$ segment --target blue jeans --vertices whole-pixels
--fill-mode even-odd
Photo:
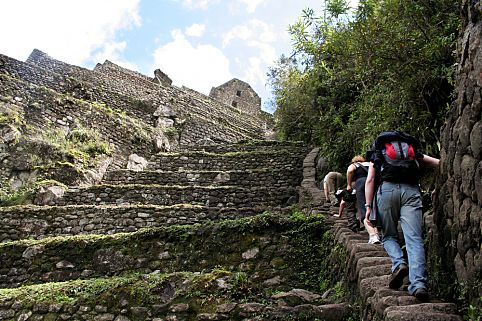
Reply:
[[[385,249],[392,261],[392,272],[402,263],[407,264],[399,243],[397,226],[399,220],[403,232],[408,256],[408,260],[410,285],[407,291],[412,295],[416,289],[421,288],[427,289],[427,278],[425,256],[422,234],[422,224],[423,220],[421,195],[419,187],[415,185],[399,183],[383,182],[377,192],[377,203],[379,210],[379,217],[383,232],[383,237],[382,241]]]

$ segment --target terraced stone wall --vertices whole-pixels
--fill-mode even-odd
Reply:
[[[320,217],[314,217],[307,221],[295,221],[275,215],[261,215],[242,220],[190,226],[175,226],[168,228],[154,228],[128,234],[119,234],[111,236],[86,236],[64,239],[60,238],[0,244],[0,287],[5,288],[17,287],[23,284],[30,284],[118,275],[128,272],[145,273],[170,273],[178,271],[207,271],[216,268],[247,273],[255,284],[265,284],[279,290],[287,289],[287,284],[292,288],[309,285],[317,287],[317,271],[316,266],[323,258],[318,256],[322,250],[321,240],[327,228]],[[303,244],[310,244],[309,248],[304,248]],[[300,269],[309,265],[310,269]]]
[[[94,71],[99,72],[111,78],[115,78],[118,81],[123,81],[130,84],[134,83],[138,86],[142,87],[143,86],[150,88],[156,88],[151,86],[150,82],[154,82],[154,80],[140,73],[124,68],[113,63],[107,60],[103,63],[98,63],[94,69]]]
[[[99,66],[93,71],[77,67],[58,61],[39,51],[34,51],[27,61],[57,73],[68,75],[73,78],[93,84],[95,88],[100,88],[104,91],[112,91],[139,101],[141,108],[137,112],[144,112],[146,117],[153,119],[152,115],[158,107],[165,106],[173,110],[184,123],[182,128],[181,143],[188,144],[194,144],[200,139],[208,137],[225,142],[236,142],[243,139],[252,138],[263,138],[263,121],[247,113],[240,113],[233,108],[222,104],[205,96],[201,99],[187,92],[175,87],[165,87],[153,82],[150,78],[108,62]],[[200,128],[205,132],[199,133]]]
[[[211,187],[183,186],[167,186],[153,185],[149,186],[141,185],[127,185],[115,187],[111,185],[97,185],[83,189],[71,189],[66,192],[63,197],[56,202],[57,205],[92,204],[100,205],[109,204],[144,204],[167,205],[184,204],[188,203],[198,205],[221,207],[254,207],[263,204],[266,206],[289,205],[295,202],[296,187],[272,187],[260,188],[232,186]]]
[[[83,128],[100,135],[101,140],[109,144],[114,160],[114,167],[125,167],[129,154],[149,155],[154,153],[153,137],[155,132],[153,128],[146,125],[134,115],[128,116],[120,110],[75,97],[67,78],[51,79],[52,83],[57,83],[57,91],[14,78],[6,74],[7,70],[0,70],[0,77],[2,81],[2,90],[0,104],[2,104],[2,111],[15,113],[20,118],[19,123],[15,125],[19,130],[19,137],[24,136],[29,142],[33,142],[40,133],[54,136],[62,134],[66,136],[73,130]],[[7,150],[1,166],[1,177],[10,177],[13,170],[24,170],[18,167],[21,159],[34,155],[34,151],[25,146],[21,148],[14,143],[4,146]],[[22,70],[23,63],[19,63],[14,70],[21,71],[26,78],[41,79],[42,75],[48,78],[46,74],[37,73],[33,67]],[[10,58],[8,66],[12,67],[12,62]],[[50,141],[45,141],[46,145]],[[33,166],[42,164],[32,164]]]
[[[264,138],[264,122],[258,118],[225,105],[199,93],[195,95],[191,92],[174,87],[163,87],[148,77],[118,66],[108,61],[97,66],[93,71],[61,62],[38,50],[34,50],[25,63],[0,54],[1,105],[0,110],[13,110],[21,116],[21,123],[4,136],[15,135],[31,140],[35,130],[43,132],[58,131],[68,135],[71,130],[81,127],[91,130],[100,134],[102,141],[109,143],[113,158],[113,168],[125,168],[128,155],[135,153],[146,158],[164,148],[175,150],[178,143],[192,146],[208,138],[219,143]],[[23,184],[27,181],[35,180],[36,175],[33,167],[44,164],[33,164],[30,159],[36,158],[35,146],[16,146],[15,137],[10,142],[2,145],[0,152],[0,177],[4,180],[15,179]],[[76,180],[74,171],[68,171],[72,179],[61,180],[56,173],[49,177],[70,184]],[[17,162],[19,154],[29,160]],[[24,164],[19,167],[14,162]],[[16,178],[22,174],[21,180]],[[62,162],[69,161],[61,158]]]
[[[96,78],[94,73],[90,70],[64,63],[53,59],[42,53],[39,59],[33,52],[27,61],[31,63],[25,63],[0,54],[0,71],[4,74],[8,75],[16,80],[20,80],[27,83],[50,89],[60,94],[66,94],[82,100],[103,104],[110,109],[119,109],[134,117],[143,121],[148,125],[153,125],[153,119],[152,115],[157,108],[157,106],[141,101],[137,94],[128,92],[129,96],[123,93],[122,87],[118,88],[112,86],[101,78]],[[31,64],[33,62],[39,63],[37,64]]]
[[[242,141],[235,144],[218,144],[195,146],[188,146],[180,145],[179,148],[180,150],[189,151],[200,151],[210,153],[244,152],[253,151],[257,151],[259,152],[272,150],[274,148],[278,149],[287,148],[294,154],[298,152],[304,152],[306,148],[305,144],[301,142],[292,142],[269,140],[253,140],[249,141]]]
[[[459,39],[458,54],[459,60],[456,85],[457,99],[450,110],[442,136],[441,166],[439,184],[440,188],[435,208],[433,227],[430,232],[431,270],[434,280],[433,286],[442,293],[478,307],[479,317],[482,310],[482,173],[482,122],[481,118],[482,106],[482,24],[481,1],[463,1],[462,6],[464,17],[463,23],[464,31]]]
[[[263,168],[245,171],[241,170],[221,171],[179,171],[174,175],[170,172],[151,171],[135,172],[127,170],[111,171],[104,176],[103,183],[120,185],[123,184],[140,184],[144,185],[155,184],[180,185],[180,186],[191,185],[205,186],[214,185],[234,185],[244,187],[254,187],[271,186],[275,187],[288,186],[297,186],[301,183],[299,173],[291,171],[289,172],[276,168],[269,169]]]
[[[238,169],[242,170],[247,169],[262,168],[266,169],[275,168],[291,171],[302,168],[302,160],[300,155],[306,155],[309,151],[305,146],[299,149],[274,151],[272,152],[262,152],[264,151],[250,153],[236,152],[224,154],[214,154],[199,152],[194,152],[186,154],[172,154],[160,153],[153,156],[150,160],[149,164],[150,168],[170,171],[194,169],[199,170],[234,170]],[[303,176],[299,175],[301,181]]]
[[[210,220],[215,221],[247,217],[257,215],[269,208],[225,208],[188,205],[163,206],[147,205],[126,205],[122,206],[112,205],[101,206],[83,205],[75,205],[73,206],[35,206],[0,208],[1,223],[0,228],[0,243],[25,239],[41,239],[54,236],[72,236],[86,234],[112,234],[124,232],[133,232],[146,227],[158,227],[174,225],[203,223]]]

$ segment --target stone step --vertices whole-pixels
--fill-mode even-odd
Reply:
[[[266,320],[326,320],[333,321],[346,320],[352,312],[349,304],[325,302],[319,294],[301,289],[279,291],[273,296],[277,286],[261,285],[246,281],[240,284],[240,279],[247,275],[243,273],[216,270],[212,272],[182,272],[167,274],[127,275],[123,277],[116,277],[74,281],[28,286],[8,291],[0,290],[0,319],[27,320],[113,320],[121,321],[134,320],[255,320]]]
[[[177,186],[155,185],[142,185],[129,184],[125,185],[98,185],[90,187],[74,188],[67,190],[62,198],[56,200],[56,205],[76,205],[89,204],[94,205],[115,204],[119,205],[134,204],[172,205],[179,204],[189,204],[216,207],[250,207],[263,206],[267,207],[276,206],[286,206],[296,202],[297,194],[295,187],[279,187],[275,186],[257,187],[248,188],[233,186]]]
[[[23,285],[120,275],[127,273],[152,273],[156,271],[163,273],[170,273],[178,271],[199,271],[217,268],[249,273],[253,272],[251,281],[261,284],[276,284],[281,288],[289,284],[293,287],[301,287],[306,281],[306,274],[297,274],[300,264],[310,266],[311,271],[316,271],[316,259],[301,262],[297,259],[300,255],[316,258],[319,252],[316,247],[303,248],[303,244],[319,244],[327,228],[319,217],[311,217],[301,220],[278,214],[264,214],[243,219],[192,225],[185,225],[157,228],[147,228],[135,232],[110,235],[86,235],[66,237],[54,237],[41,240],[24,240],[0,244],[0,288],[11,288]]]
[[[221,154],[217,154],[202,152],[168,153],[159,153],[155,155],[149,160],[148,169],[153,170],[175,171],[182,170],[198,170],[221,171],[238,170],[261,169],[271,169],[275,168],[288,171],[299,170],[301,177],[303,158],[306,153],[295,153],[286,148],[286,150],[272,151],[246,152],[237,152]]]
[[[191,185],[203,186],[218,185],[255,186],[270,186],[274,187],[289,186],[296,186],[300,184],[300,176],[298,171],[287,172],[276,168],[271,169],[255,169],[243,171],[238,170],[224,171],[198,171],[194,170],[182,171],[156,171],[146,170],[142,171],[124,170],[118,170],[108,171],[103,178],[102,183],[115,185],[120,184],[141,184],[148,185],[152,184],[167,185],[178,185],[176,186]]]
[[[463,321],[462,317],[456,314],[457,310],[456,305],[451,303],[426,303],[422,304],[401,306],[393,306],[385,308],[384,317],[384,321],[422,321],[429,320],[452,321]]]
[[[331,231],[335,244],[335,254],[331,256],[333,266],[342,265],[344,270],[338,278],[354,285],[354,299],[362,305],[363,315],[357,315],[362,320],[411,321],[434,320],[461,321],[462,317],[458,313],[457,306],[452,303],[444,303],[432,297],[429,303],[422,303],[405,291],[389,289],[388,285],[392,264],[382,245],[367,244],[368,236],[366,231],[356,233],[347,228],[347,216],[337,217],[332,216],[338,213],[339,208],[329,206],[326,202],[322,207],[315,203],[318,207],[316,211],[325,217],[325,222],[331,226]],[[305,170],[303,174],[305,180],[312,178],[316,151],[314,149],[305,159],[304,164]],[[319,194],[322,190],[306,189],[307,192]],[[315,199],[313,194],[311,199]]]
[[[71,236],[85,234],[111,234],[125,232],[132,232],[145,227],[155,227],[186,224],[194,224],[209,221],[215,221],[241,218],[256,215],[268,210],[279,212],[287,210],[280,208],[270,208],[266,207],[246,208],[209,207],[187,204],[180,204],[171,206],[145,205],[80,205],[58,206],[26,206],[0,207],[0,243],[24,239],[41,239],[52,236]]]
[[[247,140],[232,144],[219,144],[205,145],[185,146],[183,145],[179,146],[179,150],[183,151],[200,152],[205,152],[209,153],[220,154],[232,152],[254,152],[265,151],[286,150],[290,150],[293,152],[299,151],[304,153],[308,150],[306,144],[299,142],[274,141],[268,140]]]

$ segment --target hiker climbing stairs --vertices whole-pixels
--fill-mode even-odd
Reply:
[[[326,223],[330,225],[336,245],[341,247],[340,253],[333,255],[333,265],[346,267],[341,274],[347,283],[352,284],[351,290],[360,304],[358,316],[363,320],[407,321],[436,320],[459,321],[463,320],[455,304],[441,301],[436,298],[431,298],[429,302],[418,301],[414,296],[409,295],[407,291],[392,290],[388,286],[389,279],[391,272],[391,261],[381,244],[368,244],[369,234],[364,230],[356,233],[347,227],[347,220],[345,216],[337,217],[339,208],[331,206],[323,197],[321,191],[317,189],[312,179],[315,165],[315,155],[319,150],[315,149],[306,158],[304,164],[304,184],[306,194],[314,193],[313,197],[309,198],[314,204],[304,204],[308,209],[315,208],[315,212],[321,213],[326,219]],[[323,198],[320,204],[319,197]]]

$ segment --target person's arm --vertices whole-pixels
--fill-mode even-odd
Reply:
[[[323,187],[325,199],[327,201],[329,201],[328,194],[326,179],[325,179],[323,183]]]
[[[373,203],[375,184],[375,177],[376,171],[373,163],[370,163],[369,168],[368,175],[365,184],[365,196],[366,204],[369,205],[366,209],[366,215],[365,219],[366,219],[368,225],[373,227],[369,219],[370,215],[372,209],[371,206]]]
[[[348,168],[346,173],[347,177],[347,190],[350,191],[352,190],[352,182],[354,171],[356,170],[356,166],[353,164],[351,164]]]
[[[422,167],[426,167],[433,168],[440,166],[439,165],[440,160],[438,159],[424,154],[424,157],[418,161],[421,163]]]

